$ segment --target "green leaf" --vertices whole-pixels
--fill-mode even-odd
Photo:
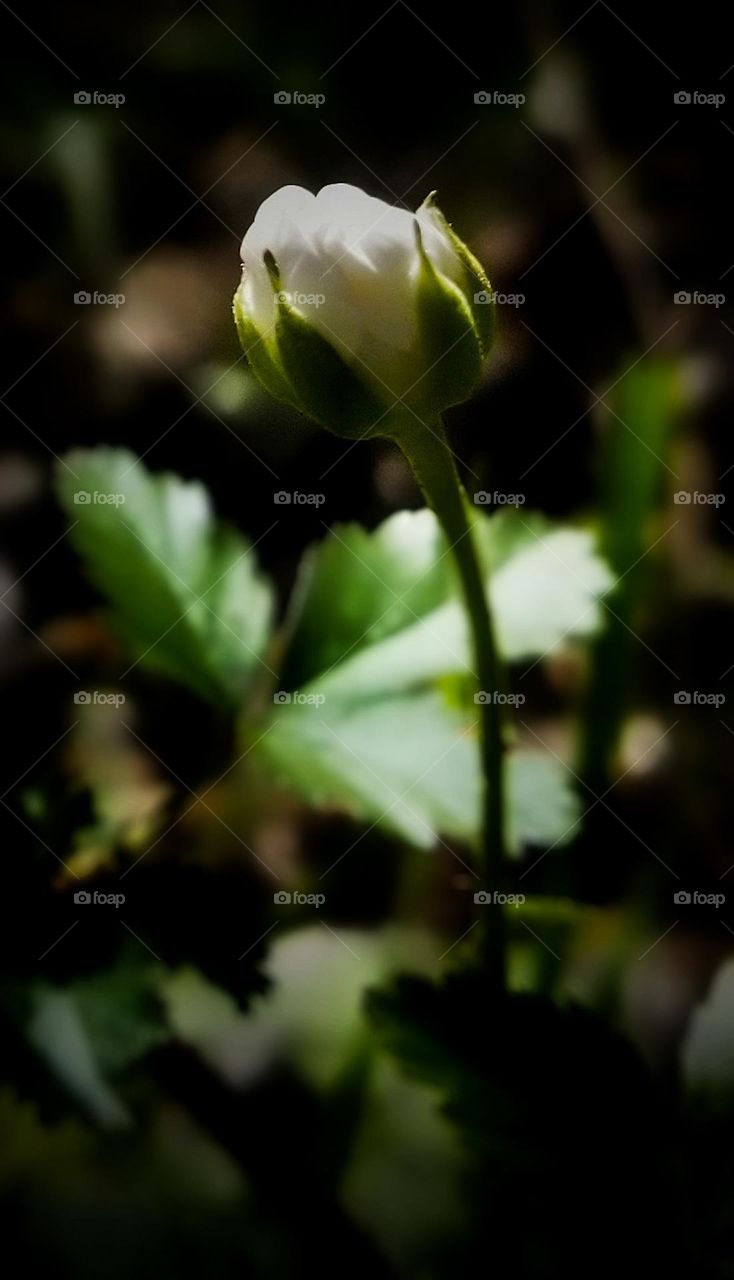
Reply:
[[[236,531],[216,522],[208,493],[201,484],[167,474],[153,475],[126,450],[102,448],[70,453],[56,475],[59,498],[73,525],[69,536],[84,561],[89,577],[111,606],[113,623],[137,660],[148,667],[188,686],[202,697],[218,705],[237,705],[261,661],[269,630],[272,606],[270,588],[258,575],[249,543]],[[115,502],[97,500],[112,495]]]
[[[398,834],[421,847],[431,847],[441,834],[471,840],[479,829],[480,785],[475,706],[462,703],[456,677],[473,692],[474,686],[466,627],[451,560],[432,512],[420,511],[391,517],[370,535],[353,526],[336,529],[310,557],[298,590],[298,605],[282,683],[292,700],[275,708],[273,725],[258,749],[282,782],[297,789],[311,804],[332,806]],[[608,570],[595,554],[590,535],[578,529],[551,529],[543,519],[509,511],[489,518],[480,509],[475,518],[482,556],[487,564],[500,637],[506,657],[528,657],[546,652],[570,635],[582,635],[600,622],[599,594],[611,583]],[[565,768],[553,757],[534,751],[516,750],[508,757],[509,827],[513,846],[562,844],[574,834],[579,805]]]
[[[32,991],[32,1008],[26,1026],[27,1039],[59,1082],[97,1123],[106,1128],[128,1127],[132,1118],[117,1088],[132,1064],[167,1037],[149,966],[124,961],[60,989],[41,983]]]
[[[545,655],[570,640],[587,637],[599,630],[604,612],[600,601],[613,584],[612,574],[595,549],[593,536],[588,530],[566,527],[555,527],[541,517],[526,515],[522,510],[501,512],[487,520],[478,515],[474,525],[485,557],[494,567],[490,582],[490,592],[496,620],[499,647],[507,660],[518,661]]]
[[[288,652],[283,677],[286,688],[296,688],[335,665],[404,630],[445,602],[454,589],[452,568],[436,518],[429,509],[414,512],[403,511],[393,515],[371,532],[356,524],[337,526],[318,546],[311,549],[302,562],[295,596],[296,630]]]
[[[379,824],[420,847],[431,848],[441,834],[471,840],[478,832],[480,817],[480,777],[475,724],[448,702],[440,690],[429,690],[357,701],[328,694],[322,708],[311,704],[277,706],[273,727],[263,738],[259,749],[281,781],[297,789],[312,804],[345,810],[354,817]],[[508,753],[509,838],[516,851],[525,845],[562,844],[573,835],[578,814],[578,800],[568,784],[569,774],[558,761],[542,752],[520,749]]]
[[[286,665],[286,687],[292,689],[321,670],[318,688],[335,692],[350,689],[352,697],[387,691],[403,692],[407,686],[456,674],[471,675],[469,637],[449,555],[432,511],[394,515],[370,535],[353,526],[337,527],[313,554],[301,590],[303,598]],[[594,550],[592,536],[585,530],[554,528],[541,518],[508,511],[488,518],[478,511],[475,522],[481,552],[487,564],[499,645],[506,660],[530,659],[546,654],[574,637],[586,637],[598,629],[602,618],[600,598],[612,585],[609,570]]]
[[[677,521],[667,513],[660,515],[663,490],[673,473],[666,462],[678,416],[681,412],[680,375],[675,365],[654,357],[641,362],[628,358],[600,422],[603,429],[598,457],[602,549],[617,579],[608,625],[594,645],[582,727],[581,772],[593,791],[602,793],[615,775],[617,753],[631,698],[630,670],[634,667],[634,649],[655,616],[656,591],[663,581],[657,556],[665,554],[666,534]],[[659,540],[658,555],[649,554]]]
[[[734,960],[730,959],[721,964],[706,999],[693,1013],[681,1050],[681,1062],[684,1079],[690,1091],[716,1109],[729,1109],[734,1099],[734,1040],[732,1036],[732,1027],[734,1020]]]
[[[0,1090],[0,1147],[3,1151],[0,1166],[0,1187],[5,1198],[10,1189],[30,1182],[48,1187],[68,1188],[69,1179],[74,1177],[87,1161],[94,1158],[93,1135],[91,1129],[83,1126],[78,1119],[66,1119],[62,1122],[44,1123],[34,1102],[18,1099],[6,1084]]]
[[[89,978],[79,979],[69,991],[75,1002],[81,1021],[93,1047],[96,1060],[105,1075],[120,1075],[133,1063],[166,1038],[161,1011],[155,992],[153,976],[147,964],[143,967],[122,961],[113,968],[99,971]]]
[[[67,991],[44,988],[36,992],[35,1008],[27,1029],[29,1041],[68,1091],[94,1120],[104,1128],[127,1128],[131,1123],[131,1115],[122,1100],[106,1080],[96,1058],[93,1047],[73,995]]]
[[[617,1275],[631,1257],[646,1259],[654,1271],[672,1204],[682,1204],[671,1168],[668,1112],[659,1103],[652,1080],[631,1045],[577,1004],[560,1007],[537,996],[513,995],[498,997],[480,973],[464,972],[451,974],[440,986],[417,978],[399,978],[391,987],[368,994],[367,1009],[379,1042],[395,1059],[406,1076],[438,1091],[441,1104],[477,1167],[467,1187],[472,1217],[460,1239],[469,1263],[457,1273],[548,1277],[585,1275],[600,1238],[608,1242],[603,1275]],[[495,1229],[487,1232],[488,1206]],[[676,1252],[685,1253],[685,1245],[676,1238]],[[668,1271],[677,1271],[671,1257]]]
[[[561,1163],[571,1142],[591,1151],[603,1132],[616,1146],[616,1126],[623,1120],[624,1130],[634,1131],[633,1113],[625,1115],[625,1103],[632,1097],[638,1109],[644,1104],[646,1078],[631,1048],[578,1005],[562,1009],[540,997],[517,995],[494,998],[479,973],[462,972],[450,974],[440,986],[416,977],[400,977],[392,987],[367,993],[367,1011],[380,1041],[408,1075],[441,1091],[446,1112],[457,1125],[468,1145],[484,1154],[501,1158],[506,1172],[530,1170],[536,1175]],[[588,1111],[593,1108],[597,1128],[588,1133]],[[598,1099],[600,1088],[605,1099],[604,1116],[599,1116]]]

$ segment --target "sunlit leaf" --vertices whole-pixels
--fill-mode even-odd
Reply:
[[[257,571],[252,550],[240,533],[215,520],[208,493],[201,483],[166,474],[154,475],[127,450],[100,449],[71,452],[57,474],[57,493],[72,524],[70,538],[84,561],[89,576],[110,605],[114,625],[129,646],[132,657],[148,667],[181,682],[205,698],[219,704],[237,704],[253,674],[259,669],[270,626],[271,592]]]

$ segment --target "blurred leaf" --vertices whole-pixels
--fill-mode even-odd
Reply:
[[[649,585],[656,561],[646,554],[676,521],[673,515],[657,529],[652,522],[660,503],[666,477],[666,458],[677,410],[679,373],[674,365],[654,359],[636,364],[616,385],[611,401],[616,416],[607,415],[599,457],[601,536],[601,548],[617,578],[608,624],[593,646],[593,662],[584,715],[581,772],[593,791],[600,793],[608,783],[629,703],[630,676],[637,631],[641,630],[638,609],[650,603]]]
[[[73,850],[66,862],[79,877],[88,878],[112,864],[120,847],[131,849],[148,847],[164,805],[173,793],[172,785],[160,778],[156,762],[129,730],[127,723],[136,716],[129,697],[121,708],[112,703],[80,704],[74,707],[74,726],[67,741],[68,767],[76,784],[88,793],[92,809],[92,822],[76,829],[73,838]]]
[[[269,983],[267,990],[255,998],[244,1015],[231,996],[190,966],[159,974],[158,987],[169,1024],[178,1040],[192,1047],[221,1078],[237,1089],[251,1084],[277,1064],[285,1064],[319,1091],[335,1087],[364,1039],[364,1018],[361,1006],[364,990],[397,966],[421,972],[432,972],[441,949],[438,938],[425,932],[392,925],[373,930],[339,926],[338,936],[317,923],[285,932],[270,932],[268,955],[262,966]]]
[[[614,1265],[600,1267],[604,1275],[618,1275],[624,1259],[658,1258],[672,1204],[684,1211],[673,1194],[666,1116],[656,1101],[653,1083],[632,1046],[587,1011],[573,1004],[563,1008],[534,995],[496,996],[479,973],[454,972],[439,986],[411,977],[400,978],[388,989],[368,993],[367,1010],[380,1041],[408,1077],[439,1090],[444,1110],[477,1162],[476,1176],[466,1186],[473,1205],[472,1223],[456,1244],[474,1264],[484,1265],[489,1247],[496,1274],[551,1278],[587,1274],[589,1257],[601,1238]],[[487,1233],[488,1211],[495,1229]]]
[[[28,1182],[67,1185],[70,1175],[76,1174],[92,1153],[92,1133],[75,1120],[66,1120],[62,1123],[49,1125],[43,1124],[34,1105],[26,1101],[18,1101],[7,1087],[0,1090],[0,1148],[2,1155],[0,1166],[0,1190],[3,1194]]]
[[[368,993],[366,1008],[381,1041],[409,1076],[441,1089],[446,1110],[473,1149],[501,1157],[506,1169],[549,1170],[562,1161],[564,1144],[572,1142],[591,1151],[603,1128],[612,1141],[629,1090],[640,1106],[647,1079],[631,1048],[579,1006],[561,1009],[545,999],[522,995],[493,998],[480,973],[451,973],[439,987],[420,978],[400,977],[392,988]],[[587,1108],[595,1107],[605,1080],[615,1081],[615,1096],[607,1098],[607,1110],[594,1134],[585,1131]]]
[[[295,598],[293,631],[273,726],[257,750],[284,783],[294,787],[312,804],[341,807],[354,816],[381,825],[420,846],[431,847],[440,833],[472,839],[479,827],[480,783],[474,708],[457,707],[452,687],[435,687],[439,679],[463,677],[475,688],[463,611],[457,596],[451,561],[432,512],[398,513],[369,534],[354,525],[336,529],[307,559]],[[610,587],[610,573],[595,553],[590,535],[580,530],[550,528],[542,517],[507,511],[488,518],[481,512],[474,516],[482,556],[491,568],[491,591],[504,652],[511,659],[547,651],[570,634],[583,635],[599,624],[598,596]],[[516,751],[508,757],[509,825],[513,846],[561,843],[573,834],[579,804],[560,763],[538,752]]]
[[[257,748],[281,780],[296,788],[312,805],[341,807],[357,818],[378,823],[420,847],[431,848],[440,834],[471,840],[479,830],[481,782],[475,724],[448,702],[441,691],[428,689],[400,696],[389,696],[353,701],[328,692],[323,707],[300,703],[276,707],[273,726]],[[556,759],[539,751],[519,749],[507,753],[510,839],[515,848],[571,839],[579,811],[577,797],[569,784],[570,774]]]
[[[132,1121],[127,1108],[116,1090],[116,1083],[128,1068],[167,1036],[160,1006],[155,996],[149,969],[122,958],[115,967],[101,970],[62,989],[39,985],[33,994],[33,1006],[26,1030],[29,1041],[61,1083],[91,1117],[105,1128],[125,1127]]]
[[[154,993],[153,979],[148,969],[126,963],[123,959],[115,968],[100,971],[89,978],[79,980],[70,991],[76,1004],[83,1025],[93,1046],[96,1060],[104,1074],[118,1075],[167,1037],[161,1009]]]
[[[399,1275],[456,1276],[456,1245],[465,1232],[471,1211],[466,1192],[466,1181],[476,1174],[456,1131],[440,1108],[436,1090],[420,1087],[403,1075],[394,1063],[381,1057],[371,1072],[358,1131],[341,1192],[352,1216],[378,1242]],[[438,1258],[450,1252],[452,1266],[437,1267]]]
[[[547,654],[566,641],[593,635],[599,628],[605,614],[599,600],[612,586],[613,578],[607,565],[595,549],[593,535],[586,530],[551,526],[541,517],[528,516],[522,512],[506,512],[478,525],[481,539],[491,560],[503,543],[512,545],[494,571],[490,584],[490,592],[496,619],[499,646],[506,659],[514,661]]]
[[[178,1040],[194,1049],[215,1072],[234,1087],[240,1087],[251,1070],[255,1075],[261,1064],[259,1056],[248,1052],[250,1019],[243,1014],[233,996],[209,980],[198,970],[189,965],[172,972],[162,972],[159,976],[158,987],[167,1022]]]
[[[681,1063],[684,1079],[690,1090],[718,1108],[730,1106],[734,1098],[734,1037],[731,1032],[734,1027],[734,959],[729,959],[720,966],[706,1000],[693,1012],[681,1050]]]
[[[73,995],[67,991],[44,988],[37,991],[34,1011],[28,1026],[29,1040],[61,1082],[89,1115],[104,1128],[127,1128],[131,1123],[131,1116],[121,1099],[105,1080],[96,1057],[95,1050]]]
[[[62,505],[73,524],[70,538],[85,562],[89,577],[111,605],[113,620],[135,657],[148,667],[181,682],[215,704],[237,705],[257,667],[268,636],[271,613],[271,591],[257,573],[250,544],[236,531],[215,521],[208,493],[200,483],[165,474],[153,476],[129,451],[101,448],[69,453],[67,467],[57,469],[57,488]]]
[[[297,615],[297,629],[290,647],[283,676],[285,688],[297,687],[352,655],[406,628],[444,602],[452,590],[451,559],[443,554],[444,544],[437,522],[431,510],[403,511],[390,517],[371,533],[355,523],[337,527],[303,558],[293,607]]]
[[[319,688],[349,686],[352,694],[391,689],[403,691],[408,685],[450,674],[471,673],[470,646],[451,559],[433,513],[426,510],[392,516],[369,535],[354,525],[335,528],[305,562],[295,610],[297,617],[284,672],[284,688],[292,689],[319,676]],[[490,572],[490,591],[501,649],[508,661],[542,655],[568,638],[593,634],[602,619],[599,599],[612,585],[611,573],[595,551],[591,534],[583,530],[551,527],[542,517],[506,510],[489,518],[479,511],[473,519],[480,550]]]

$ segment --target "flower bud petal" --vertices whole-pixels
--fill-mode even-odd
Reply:
[[[242,243],[243,279],[234,304],[239,335],[253,370],[268,390],[338,434],[352,438],[373,433],[391,435],[406,417],[436,413],[468,397],[476,382],[489,341],[490,308],[476,305],[473,295],[489,285],[484,272],[429,197],[414,216],[405,208],[394,208],[352,186],[337,184],[322,189],[316,196],[300,187],[285,187],[263,203]]]

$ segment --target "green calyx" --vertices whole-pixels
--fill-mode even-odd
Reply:
[[[480,262],[456,233],[435,201],[436,192],[432,191],[426,198],[421,207],[428,210],[448,239],[462,264],[465,274],[465,295],[469,303],[480,340],[483,357],[487,354],[491,345],[494,327],[492,306],[475,300],[477,295],[491,295],[492,287],[489,278]]]
[[[417,297],[418,320],[420,339],[426,370],[410,397],[417,410],[433,415],[468,398],[475,386],[481,371],[483,349],[471,306],[461,289],[436,269],[425,250],[420,225],[416,219],[415,226],[416,241],[420,262]]]
[[[268,251],[263,258],[273,286],[277,312],[274,329],[268,337],[261,335],[243,307],[239,289],[235,296],[234,312],[239,338],[251,368],[267,391],[278,399],[287,403],[339,436],[356,439],[388,434],[400,406],[378,396],[369,384],[350,367],[333,345],[318,332],[289,302],[282,288],[277,264],[272,254]]]
[[[352,369],[333,345],[316,330],[314,326],[286,301],[279,299],[276,326],[276,342],[283,369],[295,391],[300,409],[323,426],[341,436],[353,439],[385,434],[387,423],[394,411],[388,399],[382,400],[367,382]]]
[[[266,335],[260,333],[244,309],[238,288],[233,301],[233,312],[239,340],[249,366],[268,393],[278,400],[299,409],[294,391],[287,381],[278,363],[276,354],[272,350]]]

